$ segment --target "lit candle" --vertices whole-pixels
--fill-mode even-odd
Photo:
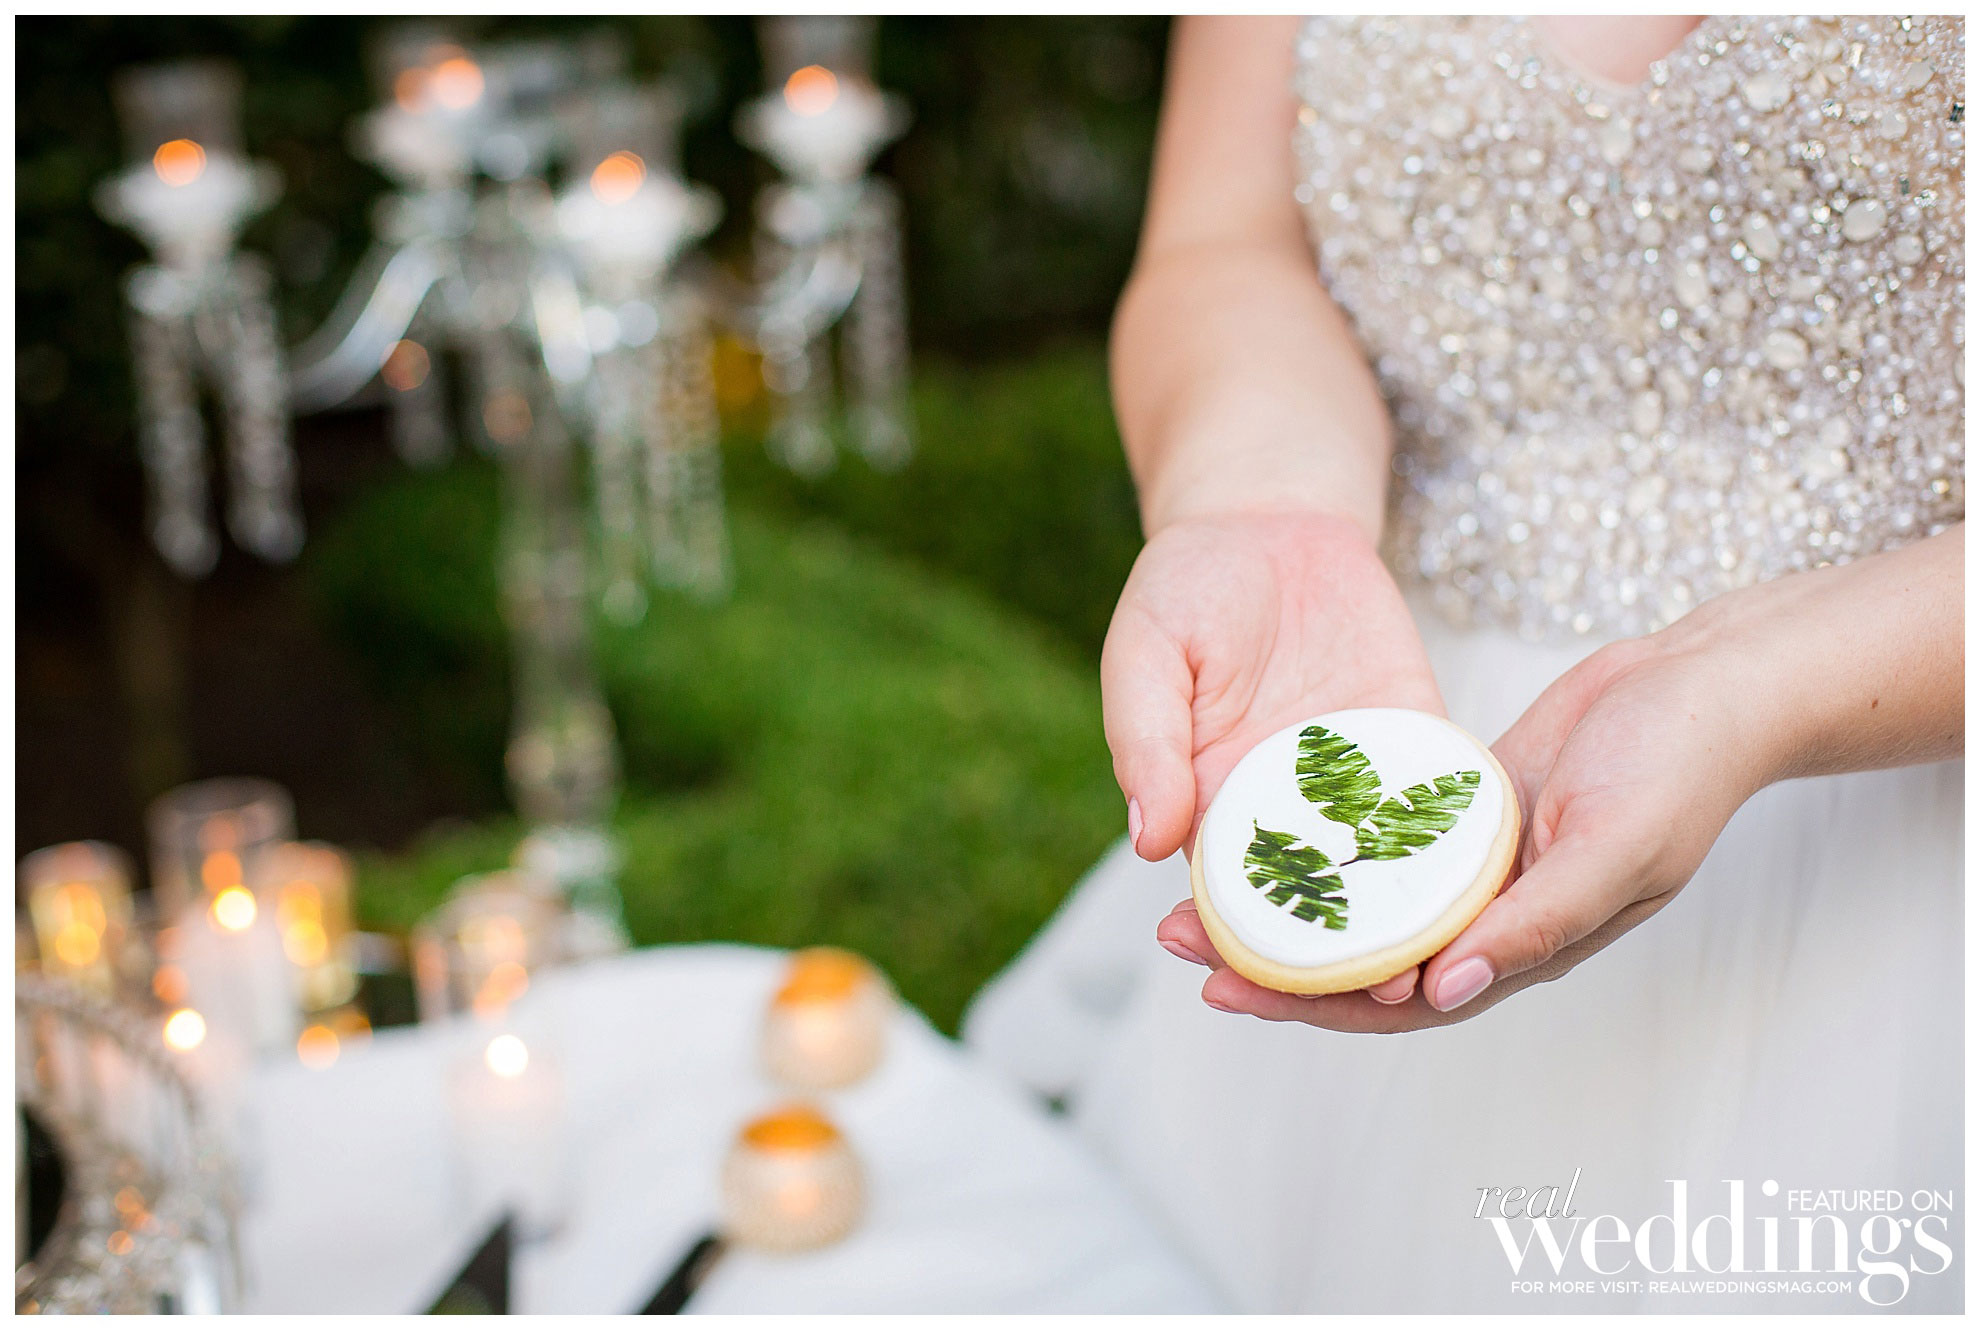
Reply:
[[[382,75],[389,89],[390,103],[360,120],[359,139],[366,154],[405,184],[419,190],[436,191],[460,187],[473,170],[476,147],[489,115],[485,72],[463,48],[450,42],[416,34],[387,50]]]
[[[785,174],[810,183],[848,183],[863,174],[878,151],[906,129],[907,117],[902,101],[875,88],[866,78],[813,64],[793,70],[779,90],[762,96],[743,108],[738,124],[739,133],[751,146],[771,157]]]
[[[349,860],[339,849],[319,842],[286,842],[273,848],[265,869],[275,901],[277,923],[285,956],[295,968],[300,1005],[305,1012],[321,1012],[347,1004],[357,993],[356,936],[351,926]]]
[[[658,278],[685,247],[711,230],[721,214],[714,191],[686,183],[678,172],[679,99],[664,86],[635,89],[610,88],[588,95],[576,116],[577,172],[557,203],[557,223],[596,285],[620,299],[632,298],[638,284]]]
[[[448,1073],[449,1104],[469,1208],[479,1210],[503,1206],[512,1210],[525,1238],[540,1238],[557,1229],[565,1217],[571,1197],[571,1159],[564,1133],[564,1090],[560,1066],[544,1048],[527,1043],[517,1032],[505,1031],[476,1039],[468,1056],[456,1061]]]
[[[864,1184],[859,1161],[839,1130],[813,1107],[794,1104],[757,1119],[743,1128],[723,1165],[721,1181],[722,1227],[727,1236],[738,1243],[774,1251],[796,1251],[827,1245],[845,1236],[858,1221],[864,1205]]]
[[[152,892],[159,918],[170,920],[196,901],[209,902],[214,895],[230,887],[244,885],[257,892],[264,877],[265,860],[276,846],[293,838],[294,831],[293,803],[286,791],[272,782],[248,778],[220,778],[177,787],[154,802],[148,813],[152,858]],[[237,915],[241,908],[237,900],[225,908]]]
[[[113,846],[94,841],[65,843],[39,850],[23,859],[20,866],[21,889],[26,897],[39,968],[46,974],[69,979],[109,996],[116,987],[118,965],[131,930],[130,868],[128,858]]]
[[[765,1018],[762,1047],[765,1068],[773,1078],[798,1089],[824,1089],[847,1086],[870,1073],[884,1055],[886,1030],[894,1005],[890,986],[874,966],[852,952],[822,946],[798,952],[792,958]]]
[[[133,159],[131,167],[104,185],[97,200],[106,216],[136,232],[168,266],[194,270],[227,254],[243,224],[270,204],[279,192],[279,178],[271,167],[249,161],[239,149],[240,78],[237,70],[216,61],[192,61],[123,71],[116,89]]]

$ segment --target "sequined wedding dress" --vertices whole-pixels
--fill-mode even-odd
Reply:
[[[1298,38],[1298,190],[1329,291],[1350,316],[1390,403],[1398,438],[1390,559],[1412,600],[1453,718],[1494,738],[1554,679],[1605,639],[1652,630],[1720,591],[1901,545],[1963,518],[1963,24],[1957,19],[1708,18],[1634,88],[1579,76],[1525,20],[1313,20]],[[1454,1026],[1399,1037],[1351,1036],[1215,1013],[1198,1000],[1203,973],[1155,947],[1152,926],[1189,889],[1183,859],[1146,866],[1120,845],[970,1012],[964,1037],[1031,1085],[1055,1096],[1243,1310],[1869,1310],[1862,1270],[1888,1232],[1847,1208],[1847,1273],[1766,1275],[1764,1217],[1776,1216],[1781,1270],[1798,1266],[1796,1219],[1823,1213],[1814,1192],[1901,1196],[1891,1215],[1904,1310],[1957,1310],[1964,1273],[1912,1237],[1920,1189],[1962,1200],[1961,768],[1948,764],[1777,784],[1748,802],[1674,904],[1571,973]],[[1672,1179],[1686,1182],[1687,1225],[1729,1210],[1729,1179],[1743,1182],[1747,1274],[1674,1270],[1661,1229],[1644,1264],[1626,1244],[1594,1250],[1611,1283],[1570,1250],[1559,1276],[1523,1214],[1506,1232],[1527,1247],[1518,1268],[1482,1209],[1483,1188],[1568,1187],[1577,1216],[1613,1215],[1632,1232],[1674,1209]],[[1833,1226],[1822,1224],[1816,1266],[1833,1266]],[[1722,1232],[1705,1247],[1714,1268],[1728,1264]],[[1958,1209],[1931,1226],[1962,1238]]]

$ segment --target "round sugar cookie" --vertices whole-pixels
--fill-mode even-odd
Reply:
[[[1239,974],[1269,989],[1305,995],[1354,991],[1383,981],[1432,956],[1456,937],[1499,891],[1512,867],[1520,833],[1517,792],[1488,748],[1456,725],[1432,714],[1404,709],[1372,708],[1333,712],[1288,727],[1263,740],[1235,765],[1203,818],[1192,857],[1192,887],[1200,918],[1218,952]]]

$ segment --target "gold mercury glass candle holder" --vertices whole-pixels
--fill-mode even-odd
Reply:
[[[63,843],[36,851],[20,861],[20,889],[26,901],[38,968],[49,977],[68,979],[105,996],[114,994],[127,947],[133,942],[130,860],[122,851],[101,841]]]
[[[815,1108],[794,1103],[749,1122],[738,1135],[724,1163],[721,1178],[722,1232],[733,1242],[767,1251],[794,1252],[825,1246],[847,1236],[864,1210],[865,1188],[860,1162],[841,1132]]]
[[[868,1075],[884,1057],[887,1028],[895,1005],[891,988],[878,969],[859,955],[839,948],[817,947],[795,952],[765,1016],[762,1041],[763,1064],[768,1074],[783,1085],[806,1090],[834,1089],[849,1085]]]

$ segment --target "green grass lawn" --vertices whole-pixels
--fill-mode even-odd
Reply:
[[[617,816],[628,922],[638,943],[737,940],[778,945],[837,943],[871,955],[939,1026],[952,1031],[967,999],[1033,933],[1124,822],[1100,727],[1092,606],[1110,602],[1132,553],[1132,508],[1102,510],[1125,493],[1096,359],[1082,356],[988,378],[977,392],[961,372],[925,381],[918,396],[924,451],[904,476],[871,476],[849,461],[836,478],[810,490],[745,462],[734,466],[735,594],[717,606],[661,595],[638,626],[598,628],[598,667],[619,728],[627,781]],[[497,774],[507,726],[506,637],[497,614],[491,556],[497,521],[494,476],[486,465],[463,464],[436,475],[408,476],[378,490],[311,546],[312,583],[327,618],[428,756]],[[460,874],[503,865],[521,831],[512,818],[435,829],[410,852],[360,863],[359,910],[368,926],[401,931],[432,906]]]

